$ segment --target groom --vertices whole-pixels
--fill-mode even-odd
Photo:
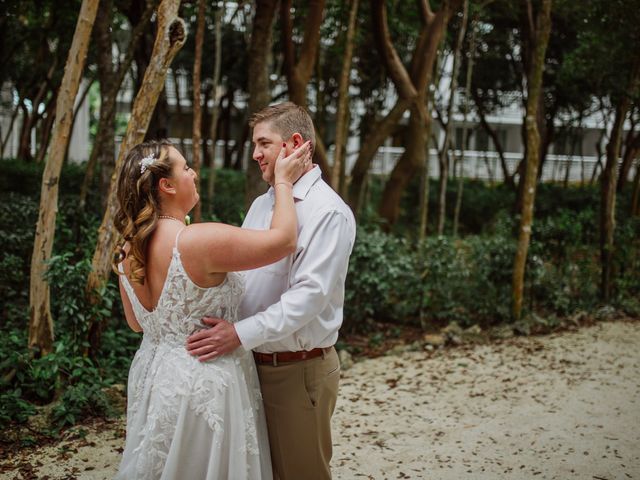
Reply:
[[[196,333],[188,339],[187,349],[204,361],[230,352],[241,345],[247,350],[253,349],[259,376],[266,414],[274,474],[281,480],[331,479],[330,463],[332,451],[330,422],[337,398],[340,369],[338,357],[334,348],[343,316],[344,289],[349,257],[355,240],[355,220],[348,206],[322,179],[318,165],[311,165],[292,188],[298,217],[298,240],[295,252],[281,261],[246,273],[246,294],[240,307],[239,322],[232,324],[220,319],[204,319],[213,328]],[[282,147],[289,154],[309,139],[315,147],[315,134],[312,120],[305,109],[289,102],[267,107],[253,116],[249,124],[253,129],[253,158],[258,164],[264,180],[273,187],[275,161]],[[243,228],[268,229],[271,221],[274,201],[273,188],[253,202],[243,224]]]

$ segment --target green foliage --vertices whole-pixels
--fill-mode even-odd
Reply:
[[[368,231],[359,227],[355,246],[350,259],[349,272],[356,272],[347,276],[345,300],[345,328],[350,330],[365,329],[367,320],[374,318],[401,318],[416,306],[408,299],[417,292],[418,280],[415,275],[416,265],[406,240],[388,235],[376,230]]]
[[[201,200],[203,207],[203,216],[206,214],[208,206],[212,201],[214,214],[212,218],[204,218],[205,221],[210,220],[219,221],[235,225],[241,225],[244,218],[245,209],[244,202],[245,172],[228,169],[216,169],[215,187],[213,200],[208,198],[206,188],[210,172],[206,167],[201,173],[200,188]]]
[[[454,320],[463,327],[475,324],[489,325],[511,321],[511,287],[518,220],[507,208],[514,195],[503,187],[493,188],[470,182],[466,186],[461,217],[461,232],[477,231],[481,233],[460,238],[428,236],[422,245],[415,246],[406,240],[407,233],[415,228],[416,207],[405,201],[404,225],[396,226],[393,234],[381,233],[377,217],[369,207],[360,220],[370,227],[359,229],[350,265],[345,304],[345,330],[366,328],[370,319],[420,324],[426,321],[439,324]],[[535,324],[558,322],[558,318],[579,311],[592,311],[599,307],[600,270],[597,203],[599,191],[592,187],[566,189],[555,185],[543,185],[536,202],[536,214],[526,267],[525,284],[525,311],[542,319]],[[615,244],[616,244],[616,306],[632,315],[640,311],[640,303],[632,301],[640,292],[640,220],[627,218],[623,210],[619,210]],[[371,192],[376,196],[379,189],[374,182]],[[619,204],[627,205],[625,198],[621,197]]]

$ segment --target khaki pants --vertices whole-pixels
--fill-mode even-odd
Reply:
[[[275,480],[323,480],[331,478],[330,463],[332,452],[332,444],[330,424],[337,398],[340,369],[338,355],[333,347],[324,356],[302,361],[271,365],[257,364],[268,427],[272,462]]]

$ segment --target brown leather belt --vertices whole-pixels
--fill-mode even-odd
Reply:
[[[253,352],[255,362],[259,364],[270,364],[276,366],[280,363],[288,363],[311,359],[322,356],[330,351],[331,347],[327,348],[317,348],[307,351],[285,352],[265,353]]]

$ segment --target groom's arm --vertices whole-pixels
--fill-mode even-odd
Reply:
[[[331,210],[316,216],[306,223],[300,237],[301,250],[292,265],[290,288],[281,295],[280,301],[272,305],[268,309],[235,323],[235,327],[238,337],[245,349],[252,349],[264,343],[277,341],[289,336],[306,325],[320,314],[328,305],[336,283],[345,281],[349,256],[352,250],[355,233],[353,223],[341,211]]]
[[[348,218],[340,211],[332,210],[323,212],[306,222],[298,242],[303,246],[292,265],[291,278],[291,287],[281,296],[280,301],[270,306],[267,310],[242,320],[233,325],[219,320],[213,320],[215,328],[201,331],[189,338],[188,349],[202,360],[207,360],[231,351],[241,344],[248,350],[267,342],[277,341],[290,335],[306,325],[327,307],[336,282],[344,282],[355,235],[355,226],[353,220]]]

